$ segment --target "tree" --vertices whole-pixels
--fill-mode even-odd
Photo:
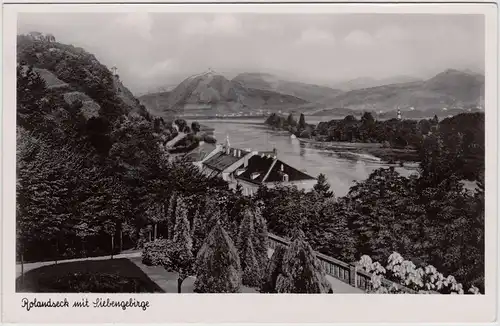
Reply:
[[[272,256],[268,263],[267,263],[263,281],[260,290],[261,293],[277,293],[276,288],[276,283],[278,278],[283,272],[283,259],[286,252],[286,247],[282,246],[278,246],[274,251]]]
[[[254,249],[254,244],[256,236],[255,233],[255,218],[250,209],[247,209],[244,213],[243,219],[241,223],[239,235],[238,234],[237,248],[240,255],[240,266],[243,273],[242,283],[247,286],[256,287],[260,285],[261,277],[262,272]]]
[[[301,113],[299,120],[298,126],[298,130],[301,131],[305,130],[307,126],[305,121],[305,117],[303,113]]]
[[[437,116],[438,115],[434,115],[433,120],[432,119],[433,124],[437,125],[439,122],[439,120]]]
[[[186,248],[186,250],[191,251],[192,247],[192,239],[191,237],[189,223],[187,215],[187,208],[184,202],[183,197],[178,197],[177,201],[176,212],[176,221],[174,231],[173,241]]]
[[[276,293],[327,293],[331,290],[331,286],[322,267],[313,250],[305,240],[305,237],[302,231],[296,231],[295,238],[288,248],[283,257],[282,270],[276,280]]]
[[[200,130],[201,129],[200,126],[199,122],[195,121],[193,123],[192,121],[191,127],[191,131],[195,134],[197,134]]]
[[[183,282],[193,270],[194,258],[192,252],[192,241],[187,214],[187,207],[182,197],[178,197],[176,209],[176,221],[174,230],[173,243],[175,244],[174,248],[168,255],[171,264],[170,268],[174,270],[178,273],[178,293],[181,293],[181,287]]]
[[[288,126],[294,127],[298,124],[297,123],[294,118],[292,113],[290,113],[287,119],[287,122]]]
[[[333,192],[331,191],[330,190],[330,186],[328,183],[326,176],[322,173],[318,176],[317,182],[312,189],[326,198],[329,198],[333,196]]]
[[[77,156],[68,146],[55,148],[43,141],[38,139],[31,133],[21,129],[18,134],[18,168],[17,191],[17,233],[22,256],[27,245],[51,242],[56,249],[55,256],[58,260],[60,240],[64,239],[67,234],[73,232],[73,216],[74,198],[71,190],[75,184],[74,176],[81,167],[81,157]]]
[[[240,291],[241,275],[240,260],[236,249],[232,241],[227,233],[222,226],[219,220],[213,228],[204,243],[197,256],[196,270],[197,276],[194,286],[194,291],[200,293],[235,293]]]
[[[174,234],[173,230],[174,226],[176,213],[177,197],[178,196],[176,192],[175,191],[171,193],[168,206],[166,218],[167,224],[167,237],[168,239],[172,239]]]
[[[16,100],[17,106],[17,120],[20,126],[22,126],[29,130],[39,129],[43,123],[45,115],[52,109],[48,104],[46,83],[34,69],[33,66],[25,66],[17,64],[16,70],[17,72],[17,84],[16,82],[17,94]]]
[[[268,257],[268,238],[267,223],[261,212],[262,208],[258,205],[254,209],[254,215],[255,219],[254,224],[255,232],[254,236],[255,236],[254,240],[255,244],[254,247],[258,264],[263,268],[263,267],[267,265]]]

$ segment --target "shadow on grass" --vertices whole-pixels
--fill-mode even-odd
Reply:
[[[80,293],[84,292],[93,293],[160,293],[165,292],[154,282],[135,264],[125,257],[120,259],[98,260],[90,260],[56,264],[42,267],[26,272],[22,281],[20,276],[16,280],[16,292],[42,293],[46,292],[57,293]]]

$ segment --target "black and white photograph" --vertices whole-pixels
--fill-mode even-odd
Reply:
[[[21,12],[17,14],[15,72],[15,121],[15,247],[15,293],[24,295],[43,294],[259,294],[254,300],[270,294],[324,294],[328,296],[359,294],[455,295],[472,296],[495,295],[496,285],[485,277],[486,194],[496,186],[486,187],[486,118],[497,102],[487,102],[486,19],[482,13],[300,12],[188,11],[98,11]]]

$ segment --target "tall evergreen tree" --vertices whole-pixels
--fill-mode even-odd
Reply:
[[[290,126],[296,126],[297,124],[297,123],[294,118],[292,113],[290,113],[287,119],[287,124]]]
[[[263,282],[262,282],[260,290],[261,293],[276,293],[276,283],[278,276],[282,274],[283,258],[287,250],[284,246],[278,246],[274,251],[269,261],[266,265]]]
[[[331,290],[331,286],[327,279],[324,270],[310,245],[305,241],[305,237],[302,231],[296,231],[295,238],[288,248],[283,257],[282,272],[277,278],[276,283],[276,291],[279,293],[327,293]]]
[[[255,229],[254,240],[254,247],[256,255],[257,260],[264,273],[264,269],[263,267],[267,265],[268,259],[268,238],[267,223],[265,219],[262,215],[261,208],[257,206],[254,211],[255,217],[254,225]]]
[[[197,274],[197,278],[194,285],[194,291],[200,293],[234,293],[239,292],[241,283],[241,275],[240,260],[236,249],[233,242],[218,220],[213,228],[204,243],[197,256],[196,270]]]
[[[250,286],[259,286],[261,279],[260,275],[262,274],[260,266],[258,262],[254,248],[255,238],[255,225],[254,220],[255,218],[251,210],[247,209],[244,213],[244,217],[241,223],[240,229],[238,237],[237,246],[240,256],[241,269],[243,272],[243,284]]]
[[[177,200],[177,192],[173,191],[170,196],[169,200],[169,204],[168,206],[166,219],[167,229],[167,237],[168,239],[172,239],[174,234],[175,217]]]
[[[181,287],[183,282],[193,270],[194,258],[192,254],[192,239],[189,226],[189,222],[187,216],[187,208],[185,203],[183,197],[179,196],[177,200],[176,211],[176,220],[173,239],[174,249],[168,253],[172,268],[178,272],[178,293],[181,293]]]
[[[299,120],[298,126],[298,130],[301,131],[305,129],[306,129],[307,126],[305,121],[305,117],[303,113],[301,113]]]
[[[322,173],[318,175],[317,183],[313,186],[314,191],[315,191],[323,196],[328,198],[333,196],[333,192],[331,191],[330,190],[330,186],[328,183],[326,176]]]
[[[183,197],[179,196],[177,200],[176,213],[176,221],[174,231],[173,241],[179,245],[185,247],[190,252],[192,248],[192,240],[190,232],[189,222],[187,216],[187,208],[184,202]]]

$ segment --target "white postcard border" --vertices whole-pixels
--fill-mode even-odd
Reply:
[[[198,322],[205,323],[220,322],[324,322],[355,322],[359,323],[380,322],[486,323],[496,320],[498,301],[498,225],[497,218],[498,115],[498,61],[498,12],[495,5],[479,4],[352,4],[321,4],[219,5],[154,5],[150,4],[132,5],[107,5],[84,4],[58,5],[26,4],[22,5],[3,5],[3,57],[2,186],[2,322],[44,323],[63,322],[94,323],[175,323]],[[15,293],[15,138],[15,47],[17,28],[16,13],[31,12],[80,11],[95,12],[166,11],[189,12],[305,12],[366,13],[401,13],[484,14],[486,26],[485,95],[486,119],[486,179],[485,282],[486,294],[478,296],[440,295],[362,295],[352,294],[320,295],[200,294],[21,294]],[[150,305],[146,311],[136,308],[121,309],[115,308],[84,309],[80,308],[35,308],[29,311],[21,307],[21,300],[25,298],[48,298],[78,301],[85,297],[92,301],[99,298],[148,300]]]

